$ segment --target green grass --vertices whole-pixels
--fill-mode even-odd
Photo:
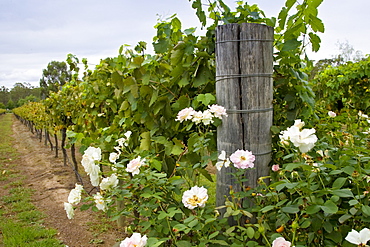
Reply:
[[[45,216],[42,212],[38,211],[35,206],[31,203],[32,190],[28,188],[23,188],[23,177],[14,170],[17,165],[17,159],[18,155],[16,150],[12,146],[13,139],[11,135],[12,131],[11,127],[12,123],[12,114],[0,115],[0,170],[1,178],[0,182],[2,183],[1,189],[6,192],[4,196],[0,197],[0,229],[1,233],[0,242],[0,246],[15,247],[23,246],[32,247],[58,247],[65,246],[60,241],[55,238],[57,231],[53,229],[48,229],[41,225]]]

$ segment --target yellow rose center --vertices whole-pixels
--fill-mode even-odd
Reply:
[[[198,195],[192,195],[194,196],[188,199],[189,204],[193,205],[191,206],[197,206],[200,202],[201,204],[202,199],[197,196]]]

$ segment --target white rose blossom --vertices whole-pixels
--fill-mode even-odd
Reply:
[[[108,207],[107,206],[107,202],[109,202],[109,200],[105,201],[103,197],[98,191],[97,194],[94,195],[94,199],[96,206],[99,210],[101,210],[105,212],[106,211]]]
[[[328,111],[328,116],[333,118],[336,117],[336,113],[332,111]]]
[[[200,111],[194,111],[194,113],[193,113],[191,121],[197,124],[201,123],[203,118],[203,113]]]
[[[68,203],[73,204],[78,204],[81,200],[81,194],[83,189],[82,185],[80,185],[76,184],[74,189],[71,190],[68,197]]]
[[[366,246],[366,244],[370,239],[370,230],[367,228],[365,228],[358,232],[357,231],[352,229],[352,231],[348,233],[348,234],[345,239],[346,240],[351,243],[360,246]]]
[[[101,150],[100,148],[90,147],[89,148],[85,150],[84,155],[85,156],[87,156],[91,158],[95,161],[100,161],[101,159]]]
[[[111,153],[110,153],[109,157],[109,161],[114,164],[116,164],[116,162],[120,155],[121,154],[113,152]]]
[[[119,180],[118,182],[118,178],[116,174],[112,174],[111,176],[102,179],[102,180],[100,184],[100,189],[103,190],[109,190],[114,188],[117,187]]]
[[[218,155],[218,159],[221,161],[218,161],[215,165],[218,171],[220,171],[223,166],[225,167],[229,167],[230,163],[231,163],[229,159],[230,158],[226,158],[226,152],[223,150],[222,150],[219,156]]]
[[[127,146],[128,146],[128,140],[130,137],[132,133],[131,131],[128,131],[124,133],[125,138],[120,138],[116,140],[118,142],[119,148],[118,146],[117,148],[120,149],[120,147]],[[116,148],[114,149],[118,150]],[[120,151],[119,152],[120,154]]]
[[[147,237],[145,234],[142,238],[140,233],[133,233],[131,237],[127,237],[120,243],[119,247],[142,247],[146,246],[147,242]]]
[[[214,115],[216,117],[220,119],[222,119],[222,116],[226,116],[226,117],[228,116],[226,112],[226,109],[222,106],[220,106],[215,104],[211,106],[208,106],[210,113],[211,111]]]
[[[191,188],[191,189],[184,192],[182,197],[182,201],[185,207],[190,208],[188,209],[193,209],[197,207],[204,207],[206,202],[208,199],[207,189],[202,186],[202,187],[195,186]]]
[[[358,113],[358,117],[359,115],[360,117],[368,119],[369,117],[369,116],[365,114],[361,111],[359,111]]]
[[[215,122],[212,120],[214,116],[209,110],[205,110],[202,114],[202,119],[201,119],[204,125],[210,125],[208,124]]]
[[[298,129],[302,129],[304,126],[306,124],[299,119],[298,119],[296,120],[295,121],[293,126],[297,127]]]
[[[315,129],[300,129],[304,126],[304,122],[299,121],[301,120],[296,120],[294,125],[281,132],[279,137],[280,137],[282,143],[287,143],[285,142],[289,141],[303,153],[305,153],[309,151],[313,148],[315,144],[318,139],[316,135],[313,133],[315,133]]]
[[[136,175],[140,173],[140,169],[139,169],[145,162],[145,158],[141,159],[141,158],[139,155],[138,157],[130,161],[128,165],[127,166],[126,171],[132,173],[132,175]]]
[[[99,184],[100,177],[99,176],[100,168],[98,164],[96,164],[96,160],[98,163],[101,159],[101,149],[99,148],[89,147],[83,154],[81,163],[85,170],[85,171],[90,177],[91,184],[94,186],[98,186]]]
[[[189,108],[185,108],[181,110],[178,114],[176,119],[174,120],[179,121],[180,121],[180,123],[187,120],[191,120],[195,112],[193,108],[191,107],[187,107]]]
[[[73,219],[74,217],[74,210],[72,204],[67,202],[64,202],[64,208],[66,212],[68,219]]]

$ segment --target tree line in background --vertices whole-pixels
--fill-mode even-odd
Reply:
[[[67,64],[64,62],[55,61],[51,61],[43,72],[42,76],[40,80],[40,87],[33,87],[30,83],[26,82],[19,82],[14,84],[13,88],[9,89],[7,87],[3,86],[0,87],[0,109],[7,109],[11,110],[15,108],[23,105],[28,102],[37,102],[48,97],[50,92],[57,92],[66,82],[71,80],[71,72],[67,68]]]
[[[41,93],[40,95],[41,89],[38,87],[33,87],[30,83],[24,82],[23,83],[19,82],[15,83],[12,89],[9,89],[4,86],[0,86],[0,109],[12,109],[21,106],[26,103],[29,102],[35,102],[40,100]]]

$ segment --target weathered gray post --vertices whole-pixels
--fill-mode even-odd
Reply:
[[[272,125],[273,113],[273,85],[272,81],[273,63],[273,28],[262,24],[245,23],[241,24],[229,24],[217,27],[216,34],[216,93],[218,104],[223,106],[227,109],[228,117],[223,119],[222,125],[218,129],[217,146],[219,151],[225,150],[227,157],[238,149],[249,150],[256,156],[255,169],[247,169],[245,173],[249,181],[244,186],[256,187],[258,178],[269,174],[268,164],[271,158],[271,136],[270,129]],[[225,197],[229,195],[230,185],[235,190],[240,190],[229,173],[233,170],[229,168],[223,168],[217,174],[217,198],[215,203],[219,206],[224,205]]]

